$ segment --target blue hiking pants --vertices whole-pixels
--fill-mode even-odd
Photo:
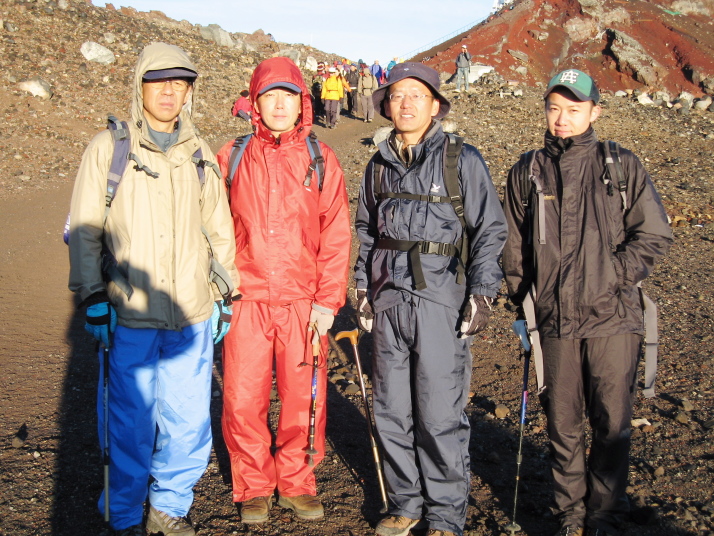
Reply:
[[[405,301],[375,314],[373,329],[373,405],[376,427],[383,451],[391,514],[417,519],[424,518],[431,529],[455,532],[459,536],[463,533],[470,485],[470,464],[469,451],[470,425],[464,410],[467,404],[472,364],[470,349],[471,338],[459,339],[456,332],[460,314],[457,310],[405,293]]]
[[[206,469],[212,445],[209,408],[212,376],[213,346],[210,320],[183,328],[179,331],[117,327],[110,353],[109,380],[110,524],[116,531],[141,523],[147,494],[152,506],[172,516],[186,516],[193,501],[193,487]],[[98,405],[100,447],[104,448],[103,374],[103,351],[100,349],[100,373]],[[98,503],[99,511],[104,512],[104,491]]]

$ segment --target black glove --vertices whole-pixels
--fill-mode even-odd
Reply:
[[[368,295],[368,291],[364,289],[357,289],[356,293],[357,303],[357,321],[359,328],[367,332],[371,332],[373,322],[374,314]]]
[[[462,322],[460,328],[460,333],[459,337],[463,339],[476,334],[484,329],[488,325],[491,309],[492,298],[485,296],[475,294],[470,296],[462,311]]]

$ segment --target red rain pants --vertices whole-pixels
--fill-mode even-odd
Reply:
[[[233,484],[233,502],[242,502],[258,496],[270,496],[277,489],[280,495],[292,497],[304,494],[316,495],[316,483],[313,468],[308,465],[306,451],[308,447],[313,367],[312,347],[308,338],[308,326],[312,300],[300,300],[281,306],[275,306],[249,301],[235,302],[230,330],[224,340],[223,354],[224,368],[224,401],[222,425],[224,438],[230,455]],[[313,458],[315,467],[324,457],[326,414],[326,373],[327,337],[323,337],[319,360],[314,448],[319,452]],[[278,395],[282,402],[274,446],[268,423],[273,364],[275,368]]]

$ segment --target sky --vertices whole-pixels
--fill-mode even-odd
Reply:
[[[322,51],[341,55],[353,61],[362,59],[370,65],[376,59],[386,65],[394,56],[403,57],[410,53],[480,21],[487,16],[494,0],[359,0],[352,2],[341,2],[333,0],[263,0],[254,1],[238,0],[231,1],[219,0],[115,0],[111,2],[115,7],[126,6],[142,11],[157,10],[176,20],[187,20],[193,24],[207,25],[214,23],[231,32],[252,33],[259,29],[272,34],[278,42],[310,45]],[[101,2],[95,0],[95,5],[102,6]]]

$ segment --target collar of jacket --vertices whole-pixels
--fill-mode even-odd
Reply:
[[[172,148],[183,144],[191,140],[195,140],[194,145],[198,148],[198,135],[190,118],[187,112],[183,110],[178,119],[178,125],[174,128],[179,128],[179,135],[177,140],[170,146],[168,150]],[[135,125],[140,135],[140,141],[141,145],[158,152],[164,152],[153,139],[149,131],[148,122],[144,119]]]
[[[431,126],[427,131],[419,143],[405,148],[401,142],[396,138],[396,130],[393,129],[387,139],[380,144],[380,151],[387,162],[393,163],[397,162],[407,169],[416,163],[421,163],[426,156],[427,152],[432,151],[435,147],[443,145],[445,135],[442,129],[441,121],[433,120]],[[410,153],[407,159],[401,153],[406,149]]]
[[[587,131],[579,135],[567,138],[563,138],[555,136],[546,129],[544,147],[546,155],[551,158],[555,158],[560,157],[572,148],[589,146],[597,143],[597,136],[591,125]]]
[[[304,141],[309,134],[311,129],[309,127],[301,126],[299,122],[296,127],[289,131],[283,133],[277,138],[266,128],[262,121],[254,126],[254,134],[261,142],[269,145],[282,146],[299,142]]]

